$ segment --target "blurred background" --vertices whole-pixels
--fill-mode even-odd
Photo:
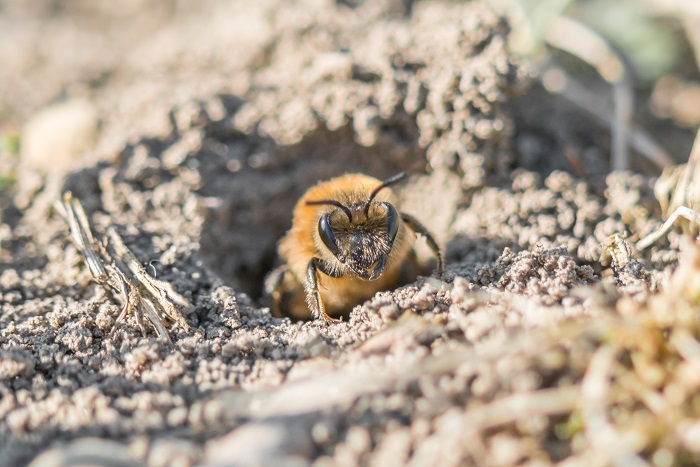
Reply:
[[[547,92],[561,97],[601,124],[611,129],[611,169],[654,169],[634,159],[640,157],[658,168],[687,159],[695,129],[700,125],[700,82],[697,77],[700,52],[700,3],[692,0],[643,0],[639,1],[573,0],[492,0],[491,5],[510,18],[513,29],[510,38],[511,49],[529,58],[536,66],[540,83]]]
[[[83,156],[103,158],[115,153],[126,135],[145,134],[162,124],[162,116],[187,96],[245,92],[244,67],[259,58],[246,55],[246,44],[259,44],[274,36],[264,23],[265,7],[260,8],[259,18],[246,7],[244,16],[237,13],[243,3],[217,0],[124,0],[118,3],[98,0],[0,0],[0,189],[11,184],[20,155],[29,165],[42,170],[68,167]],[[700,1],[688,0],[491,0],[492,7],[509,18],[512,24],[510,47],[533,64],[534,86],[520,106],[515,105],[516,121],[539,123],[544,116],[530,113],[530,100],[552,99],[555,119],[581,119],[580,131],[588,133],[588,124],[608,135],[595,141],[610,151],[609,165],[599,171],[630,168],[654,174],[667,165],[687,159],[695,129],[700,125],[700,76],[697,71],[700,53]],[[522,137],[514,147],[517,163],[527,167],[536,154]],[[582,162],[573,157],[562,168],[575,173]],[[43,155],[48,141],[53,155],[49,167]],[[49,113],[42,112],[48,105],[70,103]],[[405,12],[410,14],[413,1],[403,1]],[[577,138],[566,130],[558,139]],[[337,2],[350,8],[361,2]]]

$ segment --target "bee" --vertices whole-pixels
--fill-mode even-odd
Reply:
[[[404,172],[383,181],[361,174],[346,174],[318,184],[307,190],[297,203],[293,215],[293,225],[279,243],[278,252],[283,264],[268,276],[265,286],[267,294],[272,297],[272,313],[301,319],[311,316],[330,322],[380,291],[392,289],[409,282],[416,277],[414,244],[417,234],[423,236],[436,259],[438,275],[443,273],[442,254],[435,240],[425,227],[413,216],[397,211],[397,201],[390,187],[406,177]]]

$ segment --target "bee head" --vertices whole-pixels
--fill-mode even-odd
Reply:
[[[334,205],[336,209],[322,215],[318,223],[318,233],[321,240],[334,257],[354,274],[364,280],[373,280],[379,277],[385,268],[400,226],[399,215],[393,205],[386,201],[378,202],[373,200],[380,190],[405,178],[405,173],[401,173],[382,183],[373,191],[365,202],[347,205],[335,200],[308,201],[307,205]]]

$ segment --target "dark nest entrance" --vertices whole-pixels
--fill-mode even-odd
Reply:
[[[198,155],[203,181],[201,192],[203,196],[219,198],[221,203],[209,211],[202,229],[201,253],[208,265],[235,289],[248,293],[253,298],[261,297],[263,278],[275,263],[277,242],[291,225],[292,213],[295,203],[307,188],[323,180],[349,172],[360,172],[379,178],[385,178],[401,171],[425,170],[425,153],[417,144],[418,131],[411,118],[400,121],[386,122],[382,137],[374,146],[366,147],[356,143],[350,124],[334,132],[321,127],[308,135],[296,145],[281,147],[269,140],[238,134],[220,136],[204,145],[203,154]]]

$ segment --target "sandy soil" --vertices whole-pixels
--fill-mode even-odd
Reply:
[[[543,414],[501,408],[502,419],[480,415],[479,409],[510,396],[565,387],[584,375],[588,355],[600,337],[590,327],[621,297],[642,301],[668,277],[678,257],[679,234],[673,233],[633,268],[613,272],[599,262],[605,242],[612,233],[649,233],[662,222],[647,176],[607,172],[607,132],[581,117],[557,118],[565,107],[531,86],[531,69],[509,54],[504,44],[508,26],[482,3],[425,2],[412,5],[380,1],[355,8],[324,1],[203,2],[196,10],[186,2],[129,1],[120,10],[83,1],[46,2],[27,8],[20,2],[0,2],[2,123],[10,129],[50,102],[62,98],[87,98],[95,105],[102,124],[95,147],[72,165],[69,172],[44,175],[15,162],[16,183],[5,188],[0,220],[0,465],[286,465],[429,465],[549,463],[567,459],[589,465],[606,462],[581,443],[557,434],[567,411]],[[273,318],[260,299],[263,278],[275,263],[275,243],[290,225],[291,208],[302,192],[317,181],[352,170],[382,178],[403,170],[414,174],[401,190],[402,207],[428,224],[446,251],[446,273],[377,296],[353,310],[347,321],[332,325]],[[136,256],[195,305],[187,317],[191,332],[172,327],[172,345],[158,339],[152,328],[143,337],[133,316],[111,333],[120,303],[91,278],[64,222],[50,207],[65,189],[81,200],[97,233],[114,224]],[[568,333],[571,323],[591,323]],[[583,162],[571,165],[571,153]]]

